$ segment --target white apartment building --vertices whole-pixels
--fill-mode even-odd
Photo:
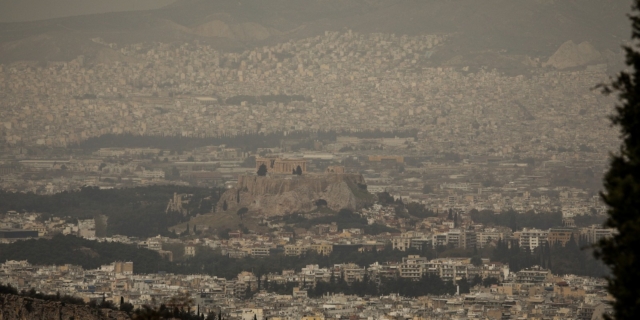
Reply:
[[[524,228],[523,230],[518,232],[514,232],[514,236],[519,237],[519,245],[521,249],[527,248],[532,251],[541,245],[547,242],[548,234],[548,230],[530,229]]]

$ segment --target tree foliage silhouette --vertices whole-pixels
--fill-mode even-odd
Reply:
[[[261,164],[258,169],[257,171],[257,175],[260,176],[266,176],[267,172],[267,168],[265,164]]]
[[[241,220],[243,219],[244,215],[248,212],[248,208],[244,207],[243,207],[239,209],[238,208],[237,215],[240,216]]]
[[[611,275],[608,279],[608,290],[615,299],[613,303],[613,318],[620,320],[627,319],[640,319],[640,273],[636,272],[640,269],[640,233],[640,53],[635,45],[624,46],[626,54],[626,64],[630,67],[628,71],[621,72],[611,84],[602,86],[604,94],[617,93],[619,101],[611,118],[612,123],[620,128],[622,143],[619,151],[612,155],[609,169],[604,179],[605,192],[600,195],[608,207],[608,218],[605,225],[618,231],[613,237],[599,241],[596,256],[611,268]],[[632,6],[633,13],[629,16],[632,23],[632,40],[636,41],[640,40],[640,0],[635,0]]]

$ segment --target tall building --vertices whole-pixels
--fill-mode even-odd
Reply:
[[[477,247],[477,234],[473,231],[467,230],[463,230],[460,234],[460,238],[459,247],[462,248],[469,249],[473,249]]]
[[[541,245],[547,242],[548,236],[548,231],[544,230],[535,229],[530,229],[524,228],[523,230],[514,233],[514,237],[515,236],[519,238],[519,245],[521,249],[528,249],[532,251]]]
[[[559,244],[565,246],[572,236],[573,236],[575,242],[579,241],[579,235],[577,229],[571,228],[550,228],[548,234],[547,242],[551,245]]]
[[[90,239],[91,239],[95,238],[96,234],[96,230],[95,221],[94,219],[87,219],[85,220],[78,220],[78,233],[79,237]]]
[[[114,272],[117,274],[133,274],[133,262],[121,262],[119,261],[114,263]]]
[[[426,257],[421,257],[418,255],[410,255],[407,257],[402,258],[402,262],[399,268],[399,273],[400,277],[413,279],[414,280],[419,280],[426,272],[428,260]]]
[[[589,227],[581,229],[581,232],[586,238],[590,243],[594,243],[598,242],[601,238],[607,238],[613,236],[615,229],[609,228],[604,228],[599,225],[593,225]]]

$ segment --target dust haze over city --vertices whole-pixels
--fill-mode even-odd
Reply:
[[[620,135],[609,119],[618,100],[597,88],[625,69],[623,45],[630,44],[630,0],[148,0],[121,1],[71,0],[0,1],[0,296],[3,319],[121,319],[599,319],[612,312],[607,287],[608,267],[593,257],[593,244],[616,233],[603,225],[608,210],[600,195],[612,152],[619,151]]]

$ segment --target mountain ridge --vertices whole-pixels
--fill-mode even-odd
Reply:
[[[447,45],[448,49],[465,54],[484,50],[503,51],[547,59],[565,42],[571,40],[576,43],[587,41],[599,50],[618,50],[622,39],[627,39],[629,32],[625,15],[630,7],[619,1],[604,0],[569,0],[565,1],[539,0],[512,1],[506,0],[389,0],[385,1],[371,0],[274,0],[269,2],[253,0],[183,0],[155,10],[104,13],[38,21],[0,24],[0,63],[9,63],[25,56],[22,52],[37,51],[41,53],[27,55],[28,60],[71,60],[80,54],[95,55],[97,48],[89,39],[99,37],[108,42],[125,44],[148,41],[175,42],[188,42],[196,40],[222,50],[243,50],[257,46],[319,35],[327,31],[343,31],[349,29],[362,33],[380,32],[402,34],[427,34],[444,33],[457,35]],[[47,35],[52,41],[38,40]],[[58,42],[65,43],[64,48],[57,46]]]

